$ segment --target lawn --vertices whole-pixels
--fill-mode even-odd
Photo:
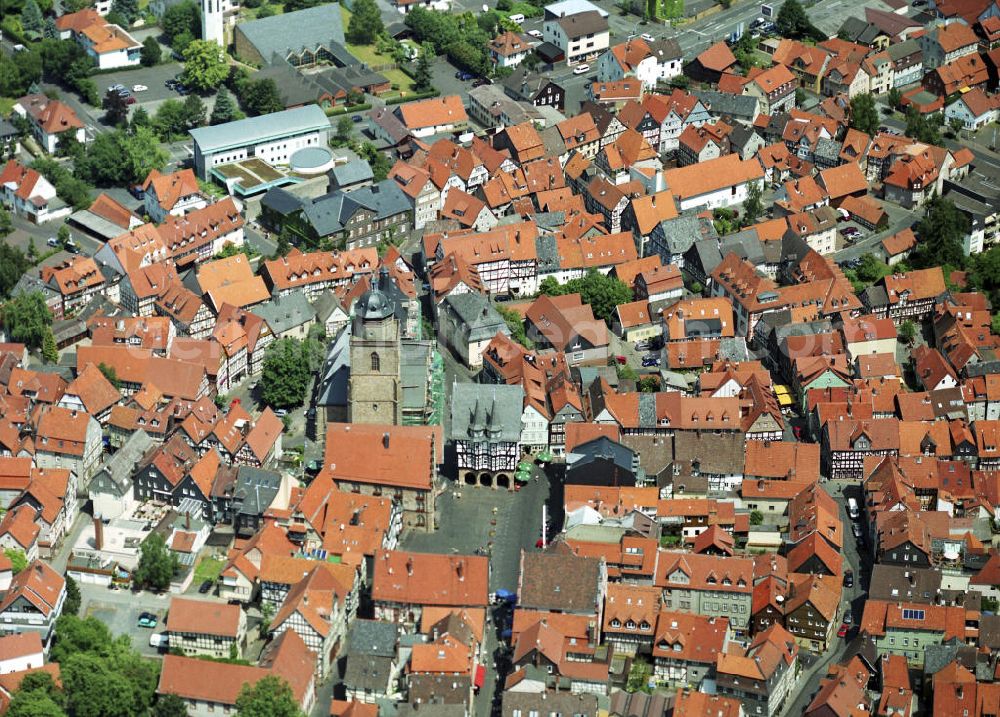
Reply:
[[[204,580],[216,581],[225,563],[220,559],[209,557],[204,557],[198,564],[195,569],[194,582],[200,585]]]
[[[14,104],[17,102],[14,98],[0,97],[0,117],[7,117],[12,113]]]
[[[395,62],[393,58],[379,53],[374,45],[356,45],[347,43],[346,47],[350,53],[370,67],[374,67]],[[412,79],[399,69],[380,71],[393,85],[398,86],[400,92],[412,92]],[[346,30],[350,21],[351,13],[342,3],[340,7],[342,16],[343,26]],[[394,92],[389,94],[384,98],[390,98],[398,94]]]

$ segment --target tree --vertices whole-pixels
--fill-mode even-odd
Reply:
[[[552,296],[579,293],[583,303],[590,304],[595,317],[605,320],[609,319],[617,305],[630,302],[633,300],[631,288],[619,279],[604,275],[592,268],[584,277],[570,280],[564,284],[559,284],[553,277],[549,277],[540,284],[540,293]]]
[[[51,649],[50,656],[51,661],[62,663],[66,662],[72,655],[80,653],[106,654],[113,642],[112,636],[106,624],[96,617],[80,618],[74,615],[63,614],[59,617],[56,623],[56,639]]]
[[[64,13],[74,13],[91,6],[91,0],[62,0],[61,5]]]
[[[761,182],[751,182],[748,187],[747,198],[743,204],[743,225],[748,226],[755,224],[763,213],[764,209],[762,199],[762,187]]]
[[[72,655],[61,667],[61,678],[67,698],[67,706],[74,717],[131,717],[140,713],[132,687],[125,676],[112,669],[108,661],[97,655],[81,653]]]
[[[640,377],[637,383],[637,387],[640,392],[647,393],[652,393],[659,392],[661,387],[659,377],[652,375],[647,375]]]
[[[301,406],[304,402],[310,378],[309,354],[304,350],[303,342],[296,339],[287,338],[276,342],[269,346],[265,355],[261,382],[261,397],[264,403],[273,408],[286,409]]]
[[[151,120],[148,113],[144,108],[140,106],[133,112],[130,123],[129,129],[134,133],[138,127],[142,127],[151,128]]]
[[[894,110],[899,109],[902,98],[902,94],[900,90],[896,88],[891,88],[888,92],[885,99],[887,106]]]
[[[271,78],[266,78],[255,80],[249,80],[243,83],[239,91],[243,108],[249,116],[268,114],[284,110],[285,106],[275,81]]]
[[[151,170],[163,168],[170,157],[162,147],[156,135],[150,128],[140,126],[130,130],[121,129],[98,134],[88,148],[85,158],[76,164],[77,174],[88,177],[91,181],[100,186],[128,186],[138,184],[144,180]]]
[[[3,306],[2,313],[3,322],[7,329],[11,339],[16,342],[23,343],[32,348],[41,348],[52,322],[52,315],[45,303],[43,295],[39,292],[20,294],[10,300]]]
[[[62,614],[78,615],[81,605],[82,599],[80,591],[76,581],[67,574],[65,577],[66,589],[66,596],[64,603]]]
[[[428,43],[424,43],[421,47],[414,74],[414,82],[413,87],[416,92],[426,92],[433,89],[433,81],[431,69],[431,65],[433,56],[433,46]]]
[[[378,7],[374,0],[355,0],[352,7],[352,13],[347,30],[346,37],[349,42],[360,45],[370,45],[385,30]]]
[[[915,325],[913,321],[908,319],[901,324],[898,331],[898,336],[901,341],[910,346],[914,341],[917,333]]]
[[[850,102],[850,126],[872,136],[878,131],[879,123],[879,117],[874,96],[868,92],[853,97]]]
[[[29,37],[37,37],[41,35],[44,29],[44,18],[36,0],[27,0],[24,5],[20,17],[22,29]]]
[[[11,563],[12,565],[12,572],[15,576],[27,567],[27,559],[25,554],[22,550],[14,548],[8,548],[4,550],[4,554]]]
[[[116,369],[112,366],[110,366],[103,362],[100,362],[97,367],[104,376],[116,389],[120,389],[121,383],[117,375]]]
[[[187,33],[191,40],[196,39],[200,32],[200,12],[197,3],[188,1],[172,5],[165,11],[160,23],[169,44],[175,49],[174,40],[183,33]]]
[[[55,18],[48,17],[44,19],[43,36],[47,39],[58,39],[59,35],[59,32],[55,22]]]
[[[786,0],[779,11],[776,21],[778,32],[785,37],[795,39],[806,38],[820,40],[826,39],[811,23],[799,0]]]
[[[102,105],[105,111],[105,122],[110,125],[117,127],[122,127],[126,125],[128,121],[128,105],[126,99],[115,90],[109,88],[103,100]]]
[[[8,210],[1,205],[0,206],[0,238],[5,237],[13,231],[13,224],[11,216]]]
[[[186,124],[187,128],[190,129],[205,125],[207,110],[204,103],[198,95],[190,94],[186,98],[183,104]]]
[[[65,717],[65,713],[61,706],[64,697],[57,688],[50,674],[42,671],[25,673],[6,713],[7,717]]]
[[[763,522],[763,514],[758,510],[753,510],[750,514],[749,521],[751,525],[761,525]]]
[[[227,78],[229,71],[223,50],[214,41],[194,40],[186,48],[183,53],[184,61],[184,69],[182,75],[182,83],[200,92],[205,92],[216,89]]]
[[[964,238],[969,228],[969,221],[966,215],[957,209],[951,200],[934,196],[926,205],[924,215],[914,228],[919,241],[910,261],[914,268],[926,268],[947,265],[962,267],[965,263],[964,246]]]
[[[212,125],[223,124],[233,121],[242,117],[242,113],[239,110],[231,93],[224,86],[219,89],[211,115],[209,122]]]
[[[157,533],[152,533],[140,546],[140,559],[134,575],[134,580],[139,584],[158,590],[166,590],[169,586],[172,578],[177,568],[177,558],[167,549],[163,536]]]
[[[173,38],[170,45],[171,49],[179,55],[183,56],[186,50],[197,38],[194,34],[186,30],[185,30]]]
[[[935,115],[928,117],[919,112],[912,106],[906,111],[906,135],[921,142],[937,145],[941,144],[940,128],[942,119],[940,115]]]
[[[152,717],[187,717],[188,713],[186,703],[179,696],[172,694],[165,694],[158,697],[152,711]]]
[[[237,698],[236,705],[237,711],[240,717],[300,717],[302,714],[291,689],[287,683],[279,677],[272,675],[268,675],[252,685],[248,683],[244,684]]]
[[[353,140],[353,122],[350,116],[345,115],[338,118],[335,133],[330,142],[331,146],[338,147],[345,147],[350,145]]]
[[[114,0],[111,7],[111,11],[119,14],[126,20],[126,25],[130,25],[136,21],[140,16],[140,12],[138,0]]]
[[[860,264],[853,270],[859,280],[867,284],[871,284],[892,272],[888,265],[878,259],[872,253],[865,253],[860,259]]]
[[[392,166],[388,159],[384,153],[376,149],[372,143],[366,141],[362,143],[359,153],[369,164],[372,170],[375,183],[385,180]]]
[[[44,335],[41,351],[43,359],[48,363],[53,364],[58,363],[59,355],[57,344],[51,328],[48,328]]]
[[[162,58],[162,51],[158,41],[154,37],[150,36],[145,39],[142,44],[141,57],[141,65],[149,67],[159,64]]]
[[[56,189],[58,196],[76,209],[83,209],[89,207],[92,202],[90,194],[91,188],[85,181],[75,176],[63,165],[49,157],[42,157],[32,162],[30,166],[44,176]],[[77,168],[79,172],[80,163],[77,163]]]
[[[176,99],[166,99],[159,107],[153,119],[153,126],[159,138],[166,142],[181,138],[185,135],[187,128],[187,113],[184,102]]]
[[[31,263],[21,250],[2,241],[0,245],[0,299],[6,298],[25,272],[30,268]]]

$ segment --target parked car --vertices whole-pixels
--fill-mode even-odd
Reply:
[[[142,612],[138,619],[138,627],[143,628],[155,628],[157,624],[157,619],[154,614],[147,612]]]
[[[132,87],[132,91],[137,93],[139,92],[143,92],[148,90],[148,87],[144,85],[140,84],[137,84]]]
[[[137,100],[134,96],[130,95],[128,95],[124,97],[126,105],[130,105],[134,104],[138,101]]]
[[[289,412],[285,409],[279,409],[275,411],[274,410],[275,415],[280,418],[285,417],[288,413]]]
[[[643,33],[640,38],[647,42],[653,42],[656,40],[655,39],[651,34],[647,33]]]
[[[543,36],[542,32],[538,30],[530,30],[526,33],[530,36],[537,39],[541,39]]]
[[[845,571],[843,581],[844,586],[849,588],[854,586],[854,576],[852,570],[849,569]]]
[[[616,362],[620,365],[626,365],[627,363],[627,357],[623,355],[616,355],[615,358]]]
[[[653,356],[647,356],[642,359],[642,367],[655,367],[660,365],[660,358]]]
[[[213,586],[213,580],[204,580],[199,587],[199,594],[205,594],[210,592]]]
[[[169,636],[165,633],[155,633],[150,636],[149,641],[150,647],[160,648],[164,648],[168,647],[169,641]]]
[[[361,123],[364,119],[365,118],[361,115],[356,115],[352,116],[352,121],[356,123]]]
[[[640,341],[635,343],[635,351],[648,351],[651,347],[649,341]]]
[[[60,245],[59,240],[55,237],[50,237],[47,241],[47,245],[54,248],[59,246]]]
[[[848,625],[853,624],[853,616],[849,607],[845,611],[843,618],[843,622]]]
[[[118,83],[108,86],[107,91],[110,92],[120,92],[126,90],[125,86],[119,83]]]
[[[573,74],[578,75],[585,74],[590,71],[590,66],[586,63],[577,66],[573,71]]]
[[[852,236],[850,237],[860,236],[861,232],[858,228],[849,226],[842,229],[840,232],[846,236]]]
[[[802,426],[793,426],[793,434],[796,439],[800,441],[803,440],[803,430]]]
[[[856,523],[852,523],[852,532],[855,538],[859,540],[862,536],[862,532],[860,526]]]
[[[837,633],[837,636],[842,638],[846,637],[850,626],[845,623],[840,626]]]

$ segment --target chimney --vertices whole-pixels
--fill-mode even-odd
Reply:
[[[459,581],[462,582],[464,581],[464,561],[459,560],[456,566],[456,571]]]
[[[185,530],[190,530],[190,512],[186,512],[188,513],[185,513]]]
[[[103,549],[103,524],[99,515],[97,515],[93,518],[94,530],[94,549],[99,551]]]
[[[390,433],[384,431],[382,441],[384,449],[388,449],[390,444]]]
[[[414,565],[412,557],[408,557],[406,564],[406,568],[408,576],[413,576],[413,569]]]

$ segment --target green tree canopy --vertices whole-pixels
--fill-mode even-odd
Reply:
[[[785,0],[776,19],[776,25],[779,33],[785,37],[795,39],[810,39],[821,41],[827,38],[812,24],[799,0]]]
[[[152,121],[153,126],[159,138],[163,141],[173,141],[184,137],[188,128],[187,124],[188,114],[184,104],[181,100],[170,98],[160,104]]]
[[[906,344],[912,344],[917,334],[916,326],[912,320],[907,319],[899,325],[898,338]]]
[[[966,215],[955,207],[951,200],[934,196],[925,206],[925,214],[914,228],[919,240],[916,249],[909,259],[914,268],[924,268],[948,265],[963,267],[966,259],[963,248],[965,236],[969,229],[969,221]]]
[[[199,7],[195,2],[186,1],[168,7],[164,13],[160,23],[170,46],[174,48],[174,39],[183,33],[187,33],[192,40],[198,38],[201,28]]]
[[[89,207],[91,203],[91,188],[87,182],[71,173],[64,165],[49,157],[40,157],[31,163],[31,167],[37,171],[53,184],[59,197],[76,209],[83,209]],[[77,172],[83,163],[79,162]]]
[[[141,65],[149,67],[159,64],[162,58],[162,51],[158,41],[154,37],[150,36],[145,39],[142,44],[141,57]]]
[[[27,559],[24,551],[14,548],[8,548],[3,551],[6,558],[12,562],[12,573],[16,575],[27,567]]]
[[[153,707],[152,713],[152,717],[188,717],[188,710],[185,701],[176,695],[172,694],[166,694],[158,697]]]
[[[78,653],[91,653],[105,656],[109,654],[113,641],[112,636],[106,624],[95,617],[80,618],[74,615],[64,614],[56,622],[56,639],[51,649],[50,656],[51,661],[63,663],[71,656]]]
[[[229,71],[224,52],[215,41],[195,40],[185,48],[183,53],[184,61],[184,69],[182,75],[182,83],[200,92],[205,92],[216,89],[227,78]]]
[[[552,276],[542,281],[540,293],[552,296],[579,293],[583,303],[590,305],[596,318],[608,321],[618,304],[631,302],[633,298],[631,288],[619,279],[602,274],[595,269],[590,269],[584,277],[570,280],[564,284],[559,284]]]
[[[250,116],[268,114],[284,110],[285,106],[275,81],[271,78],[249,79],[239,84],[238,92],[244,111]]]
[[[133,23],[140,17],[140,10],[138,0],[113,0],[111,8],[111,12],[119,14],[125,19],[127,26]]]
[[[261,382],[261,397],[264,403],[276,409],[287,409],[300,406],[304,403],[308,386],[311,376],[311,365],[310,356],[303,342],[293,338],[286,338],[273,343],[268,347],[264,361]]]
[[[302,713],[295,699],[294,694],[286,682],[277,676],[268,675],[253,685],[245,683],[237,699],[236,706],[239,717],[301,717]]]
[[[82,599],[79,588],[75,580],[68,575],[65,576],[66,588],[66,597],[64,601],[63,614],[78,615],[81,605]]]
[[[224,124],[241,118],[242,114],[239,110],[231,93],[224,86],[219,89],[211,115],[209,122],[211,125]]]
[[[879,117],[874,96],[868,92],[854,96],[850,102],[850,126],[872,136],[878,131],[879,123]]]
[[[743,204],[743,225],[748,226],[756,224],[764,212],[762,197],[762,182],[752,182],[748,185],[747,198]]]
[[[61,665],[61,678],[67,698],[67,706],[74,717],[132,717],[139,713],[139,707],[136,703],[132,687],[125,676],[111,669],[107,661],[96,655],[79,653],[69,657],[67,661]]]
[[[44,27],[44,18],[36,0],[27,0],[25,3],[21,12],[21,24],[23,31],[33,37],[37,37],[42,34]]]
[[[45,303],[43,295],[39,292],[19,294],[4,304],[2,311],[3,323],[7,328],[11,339],[16,342],[23,343],[32,348],[41,348],[52,322],[52,315]]]
[[[346,37],[349,42],[360,45],[367,45],[373,43],[378,36],[385,30],[378,7],[374,0],[355,0],[352,6],[352,12],[346,33]]]
[[[23,275],[30,267],[31,263],[21,250],[8,244],[4,241],[0,241],[0,300],[8,297],[11,291]]]
[[[200,97],[194,94],[190,94],[185,99],[183,104],[186,123],[189,129],[204,126],[206,122],[207,109],[204,103]]]
[[[42,356],[46,363],[53,364],[57,363],[59,359],[59,354],[57,344],[52,329],[48,327],[44,335],[41,350]]]
[[[939,113],[929,116],[924,115],[917,111],[912,105],[906,112],[906,136],[928,144],[941,145],[940,129],[943,118]]]
[[[434,56],[433,47],[430,43],[425,43],[421,46],[417,61],[414,76],[414,83],[413,87],[416,92],[426,92],[433,89],[433,81],[431,65]]]
[[[66,713],[61,707],[64,697],[56,687],[50,673],[39,671],[26,674],[22,679],[17,691],[13,696],[9,709],[6,713],[7,717],[65,717]]]
[[[100,186],[128,186],[141,183],[152,169],[162,169],[169,158],[153,131],[146,127],[139,126],[131,130],[119,130],[98,134],[88,148],[84,161],[77,163],[77,173],[88,178]]]
[[[167,549],[164,539],[159,533],[153,533],[140,545],[140,559],[133,577],[138,584],[159,590],[167,590],[178,565],[176,557]]]
[[[0,204],[0,238],[5,237],[13,231],[13,224],[11,215],[9,211]]]
[[[371,142],[366,141],[361,144],[359,151],[360,156],[368,162],[372,170],[375,183],[379,182],[387,178],[388,172],[391,170],[392,166],[387,156],[376,148]]]

